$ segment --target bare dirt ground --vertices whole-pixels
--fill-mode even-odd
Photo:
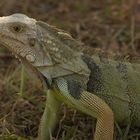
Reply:
[[[117,55],[119,55],[124,58],[131,59],[140,59],[140,0],[110,0],[106,1],[90,0],[24,0],[0,0],[0,16],[9,15],[15,13],[23,13],[38,20],[44,21],[54,25],[71,33],[74,38],[80,40],[88,46],[95,48],[99,48],[107,52],[113,52]],[[37,135],[38,124],[44,108],[46,98],[44,93],[39,83],[35,83],[32,77],[26,73],[24,73],[24,84],[22,89],[21,86],[22,78],[21,75],[21,65],[8,51],[3,48],[0,48],[0,129],[1,139],[8,140],[14,140],[18,139],[11,135],[14,134],[25,137],[31,136],[34,137]],[[51,139],[58,140],[91,140],[93,136],[93,132],[94,124],[92,118],[77,112],[64,106],[61,119],[58,127],[56,130],[56,137]],[[132,134],[136,133],[136,136],[132,137],[132,135],[128,138],[131,140],[136,140],[140,139],[140,130],[136,128],[132,128],[130,132]],[[116,139],[120,140],[120,136],[116,131],[117,135]],[[23,92],[21,97],[20,91]]]

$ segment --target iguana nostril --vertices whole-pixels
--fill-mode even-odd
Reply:
[[[26,54],[26,59],[30,62],[34,62],[35,60],[35,56],[34,56],[30,54],[28,54],[27,56]]]

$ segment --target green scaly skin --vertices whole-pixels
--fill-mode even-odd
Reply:
[[[122,124],[130,126],[131,123],[136,126],[140,126],[140,106],[139,108],[140,100],[140,63],[137,62],[131,63],[123,61],[104,58],[97,55],[92,55],[84,52],[82,44],[73,39],[70,35],[63,31],[47,24],[30,18],[22,14],[16,14],[9,16],[0,18],[0,43],[6,47],[16,55],[17,55],[22,62],[31,72],[36,78],[41,80],[47,93],[47,103],[41,121],[38,134],[38,140],[49,140],[51,137],[57,123],[61,104],[63,102],[68,105],[97,119],[95,134],[93,140],[113,140],[114,126],[114,120]],[[127,130],[124,136],[125,139],[129,130]]]

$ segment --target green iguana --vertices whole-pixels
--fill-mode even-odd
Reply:
[[[17,56],[25,66],[32,71],[32,73],[41,79],[47,93],[47,101],[45,110],[41,120],[38,136],[38,140],[50,140],[50,135],[53,131],[58,120],[61,102],[63,102],[76,109],[97,119],[95,134],[93,140],[113,140],[114,126],[114,119],[119,123],[126,124],[131,124],[136,126],[140,126],[140,63],[131,63],[123,61],[117,61],[96,55],[90,55],[84,52],[81,44],[75,40],[67,33],[48,24],[28,17],[22,14],[16,14],[0,18],[0,44],[6,47]]]

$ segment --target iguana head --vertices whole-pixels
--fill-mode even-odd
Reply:
[[[88,69],[84,63],[81,59],[81,48],[78,42],[73,39],[70,35],[65,32],[47,24],[43,22],[30,18],[25,15],[21,14],[12,14],[14,15],[4,17],[0,17],[0,44],[1,44],[6,47],[16,55],[17,55],[19,59],[20,59],[31,66],[35,67],[44,74],[47,73],[46,68],[51,67],[58,65],[57,69],[61,67],[60,72],[62,69],[66,69],[60,74],[57,74],[58,76],[72,72],[78,72],[89,73]],[[51,72],[51,76],[55,74],[55,69],[53,74]],[[41,68],[39,67],[43,67],[43,71]],[[44,66],[45,68],[45,72],[44,71]],[[56,72],[59,73],[59,71]]]
[[[1,17],[0,20],[0,41],[2,45],[3,45],[12,51],[16,55],[18,55],[26,58],[28,61],[33,62],[35,61],[35,52],[29,47],[31,44],[33,37],[34,39],[36,35],[36,31],[33,31],[33,29],[35,25],[35,20],[31,19],[29,21],[29,18],[23,15],[19,14],[15,14],[15,15],[5,17]],[[30,25],[29,27],[26,26],[30,24],[31,26],[32,24],[32,29]]]
[[[37,33],[37,29],[36,20],[28,17],[26,15],[20,14],[15,14],[13,15],[4,17],[0,17],[0,42],[2,45],[6,47],[10,50],[17,56],[22,60],[24,59],[28,61],[30,63],[35,65],[40,64],[41,66],[43,59],[43,52],[39,50],[41,50],[39,39]]]

